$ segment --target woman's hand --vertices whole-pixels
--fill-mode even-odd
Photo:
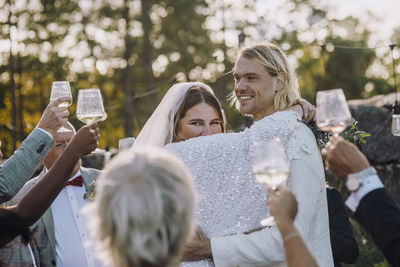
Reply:
[[[293,193],[287,188],[283,186],[279,186],[274,190],[268,187],[268,199],[267,203],[269,207],[269,211],[274,218],[278,225],[283,224],[293,223],[294,220],[297,214],[297,201]]]
[[[79,158],[94,151],[98,146],[98,141],[100,137],[98,126],[95,122],[94,124],[88,125],[83,126],[70,141],[66,149],[71,149],[72,153],[76,153],[76,154]]]
[[[295,100],[295,104],[300,105],[303,111],[303,115],[302,117],[305,123],[306,122],[310,122],[313,118],[315,121],[316,107],[304,99],[300,99],[302,98]]]
[[[194,234],[190,240],[186,243],[182,260],[185,261],[198,261],[204,259],[213,257],[212,256],[211,244],[210,240],[199,226],[196,225],[195,233]]]

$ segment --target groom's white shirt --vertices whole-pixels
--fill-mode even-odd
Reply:
[[[250,144],[256,140],[280,137],[284,143],[289,158],[291,171],[287,185],[295,193],[299,206],[295,223],[308,247],[320,266],[333,266],[329,232],[329,226],[324,171],[321,157],[312,132],[303,124],[298,122],[291,112],[278,112],[257,122],[249,129],[239,134],[217,135],[191,139],[182,143],[174,144],[167,146],[170,150],[182,158],[194,174],[196,187],[200,196],[198,218],[200,225],[211,239],[211,247],[215,266],[285,266],[285,255],[281,236],[276,226],[248,234],[240,234],[249,229],[240,226],[240,220],[247,227],[253,223],[253,228],[258,225],[259,219],[266,216],[265,190],[262,185],[256,190],[257,185],[249,172]],[[223,192],[219,199],[209,201],[208,198],[215,198],[207,193],[214,190],[211,186],[219,186],[224,185],[216,192]],[[232,194],[236,194],[226,209],[230,213],[220,214],[223,209],[219,205]],[[232,176],[237,172],[248,176],[237,182],[241,192],[234,191],[235,179],[244,178]],[[202,261],[197,263],[185,263],[184,266],[212,266],[211,262]],[[209,171],[208,177],[202,178],[202,167],[205,172],[208,163],[213,170]],[[225,164],[229,166],[225,171],[223,165],[217,170],[213,165],[219,158],[223,158],[216,164]],[[228,236],[222,227],[231,228],[233,233]],[[246,209],[250,210],[243,218],[239,215]],[[210,186],[208,179],[213,179],[217,182]],[[214,216],[221,216],[221,220],[213,220]],[[242,204],[245,209],[238,210]],[[237,209],[238,215],[233,217]],[[224,177],[228,182],[224,184]],[[229,218],[226,222],[223,217]]]

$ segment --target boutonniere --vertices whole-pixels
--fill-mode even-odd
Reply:
[[[96,181],[93,181],[93,182],[89,184],[90,185],[86,187],[86,191],[84,195],[84,199],[90,199],[88,200],[93,201],[95,197],[96,191]]]

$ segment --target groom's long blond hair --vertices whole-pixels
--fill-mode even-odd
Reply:
[[[237,60],[241,56],[258,64],[265,67],[266,70],[273,76],[283,73],[285,77],[285,84],[283,89],[275,93],[274,100],[274,105],[275,111],[283,110],[293,105],[294,103],[300,96],[298,81],[293,67],[290,65],[286,56],[280,48],[274,44],[268,42],[264,43],[259,43],[245,47],[238,52]],[[234,93],[231,98],[233,102],[237,102],[237,100]]]

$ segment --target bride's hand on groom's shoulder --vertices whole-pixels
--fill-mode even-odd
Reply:
[[[302,117],[303,121],[307,123],[314,119],[315,121],[316,107],[304,99],[300,98],[294,102],[294,106],[290,107],[289,109],[294,111],[299,114],[300,117]]]

